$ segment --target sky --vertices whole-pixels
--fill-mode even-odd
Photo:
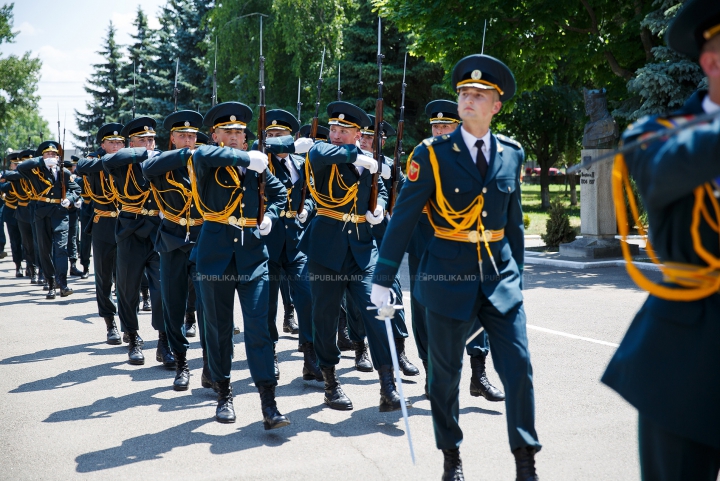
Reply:
[[[19,32],[14,43],[0,45],[0,54],[3,58],[11,54],[21,55],[29,51],[33,57],[39,57],[43,63],[38,89],[40,114],[49,122],[51,132],[57,132],[58,107],[62,126],[67,118],[67,144],[70,144],[70,130],[77,131],[74,116],[74,109],[85,112],[85,102],[91,98],[83,89],[84,83],[93,71],[92,65],[101,62],[101,58],[96,52],[100,49],[111,20],[118,30],[116,40],[121,45],[129,44],[138,5],[142,5],[144,12],[148,15],[150,28],[158,28],[157,13],[166,0],[14,0],[14,31]],[[0,0],[0,4],[11,3],[7,0]]]

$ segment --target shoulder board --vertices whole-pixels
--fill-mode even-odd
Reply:
[[[424,139],[422,142],[425,146],[429,146],[435,144],[442,143],[448,141],[450,137],[450,135],[446,134],[443,135]]]
[[[641,140],[646,137],[648,137],[659,131],[679,127],[694,119],[695,115],[679,113],[675,115],[651,116],[645,116],[630,124],[622,135],[623,140],[627,141],[628,139]]]
[[[501,134],[496,134],[497,139],[503,143],[517,148],[519,149],[523,148],[521,144],[515,140],[511,138]]]

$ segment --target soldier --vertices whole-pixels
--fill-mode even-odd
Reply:
[[[422,280],[415,287],[415,293],[426,308],[428,339],[428,361],[429,394],[437,446],[444,454],[444,479],[463,479],[459,448],[463,436],[459,424],[459,388],[464,346],[479,315],[493,347],[492,354],[501,379],[508,393],[506,407],[510,446],[515,458],[518,481],[536,480],[534,455],[540,448],[534,425],[534,398],[522,295],[522,273],[524,257],[524,235],[519,178],[524,156],[523,148],[513,140],[492,133],[489,128],[492,118],[515,93],[515,80],[510,70],[501,61],[486,55],[471,55],[459,61],[453,69],[452,80],[458,94],[458,113],[463,122],[452,134],[427,139],[415,148],[409,159],[407,181],[401,192],[385,237],[373,279],[372,301],[378,307],[389,304],[391,287],[408,243],[425,206],[429,206],[428,218],[435,231],[419,263],[418,274]]]
[[[307,256],[297,247],[302,238],[308,217],[315,210],[315,203],[311,197],[306,198],[301,209],[301,195],[305,181],[305,159],[300,155],[280,153],[270,156],[269,170],[286,188],[287,196],[280,212],[280,216],[269,235],[265,237],[269,255],[269,270],[270,282],[268,318],[268,325],[273,342],[277,343],[279,336],[276,325],[276,318],[281,275],[287,280],[290,293],[298,313],[299,351],[303,352],[304,360],[302,375],[304,380],[323,380],[322,373],[319,368],[313,343],[312,306],[310,287],[307,275]],[[313,144],[313,140],[304,138],[294,142],[292,136],[298,131],[299,123],[291,113],[280,109],[266,112],[266,137],[276,142],[294,146],[295,153],[305,153]],[[299,149],[299,145],[306,145],[305,149]]]
[[[82,197],[68,209],[69,214],[68,245],[69,267],[69,276],[81,277],[84,273],[77,268],[77,262],[79,253],[80,241],[79,237],[80,233],[80,210],[83,204],[83,199]],[[65,160],[63,163],[64,167],[71,172],[73,180],[77,180],[75,172],[77,164],[77,160]],[[81,195],[83,190],[79,181],[77,182],[81,189]],[[71,157],[75,159],[79,159],[75,156]]]
[[[37,229],[35,221],[35,211],[37,203],[37,198],[29,181],[18,173],[19,181],[15,182],[16,190],[18,197],[18,208],[16,211],[16,216],[23,240],[23,247],[26,257],[29,252],[32,263],[36,270],[35,276],[31,270],[31,284],[43,285],[43,290],[48,290],[48,284],[43,274],[39,256],[39,251],[37,239]],[[18,155],[17,163],[34,158],[35,150],[29,149],[21,151]]]
[[[18,171],[29,181],[33,194],[38,199],[34,217],[37,233],[39,259],[48,282],[48,290],[47,299],[55,299],[56,295],[55,288],[59,286],[61,298],[73,294],[67,283],[68,257],[67,245],[68,239],[69,217],[68,208],[80,198],[80,188],[71,178],[71,173],[62,167],[59,158],[59,143],[52,141],[44,141],[35,152],[36,158],[22,162],[18,167]]]
[[[247,152],[240,150],[245,143],[245,128],[253,116],[250,107],[238,102],[225,102],[215,106],[205,115],[204,124],[213,131],[213,140],[219,147],[204,146],[197,150],[188,165],[193,183],[193,196],[205,220],[191,257],[196,263],[205,316],[205,331],[210,371],[218,394],[216,421],[223,423],[235,423],[232,388],[230,383],[233,348],[233,306],[236,291],[239,297],[243,318],[246,353],[251,375],[260,395],[264,429],[276,429],[287,425],[291,422],[278,411],[275,399],[276,378],[273,371],[273,345],[268,328],[268,252],[263,237],[269,234],[286,201],[286,191],[281,183],[267,171],[267,155],[256,151]],[[266,173],[265,195],[268,205],[259,226],[257,220],[263,206],[259,194],[261,173]],[[174,155],[190,156],[183,150]]]
[[[117,245],[115,234],[118,212],[117,197],[113,188],[110,176],[104,172],[102,158],[106,155],[112,155],[124,147],[126,139],[120,135],[124,125],[117,123],[110,123],[102,126],[95,136],[100,149],[79,160],[76,172],[81,175],[84,195],[92,201],[93,214],[91,227],[93,234],[90,238],[92,245],[96,299],[99,315],[105,320],[107,333],[107,344],[118,345],[122,343],[115,321],[117,308],[112,299],[112,286],[114,273],[116,269]]]
[[[190,374],[187,359],[188,341],[183,330],[185,324],[189,286],[197,280],[195,263],[190,260],[190,253],[196,242],[203,220],[192,197],[192,187],[186,164],[187,159],[181,155],[157,155],[141,162],[143,175],[151,182],[151,189],[162,219],[155,243],[160,259],[160,282],[164,323],[170,347],[176,362],[176,374],[173,384],[174,391],[188,390]],[[197,132],[204,118],[195,111],[184,110],[173,113],[164,119],[163,126],[169,132],[172,145],[177,149],[194,150]],[[202,387],[213,387],[207,363],[207,353],[204,336],[204,319],[201,295],[195,298],[197,308],[203,357]]]
[[[714,119],[672,135],[645,142],[616,160],[613,176],[616,181],[615,199],[620,233],[627,236],[627,219],[621,184],[629,185],[628,173],[634,179],[651,226],[648,249],[652,246],[664,275],[663,284],[655,284],[641,275],[627,252],[629,275],[650,294],[634,319],[602,378],[603,382],[616,391],[638,410],[638,439],[642,480],[678,481],[682,480],[715,481],[720,471],[720,328],[718,321],[720,310],[720,249],[718,245],[718,197],[720,193],[720,120],[716,114]],[[667,129],[681,126],[693,117],[720,112],[720,4],[715,0],[688,0],[667,29],[666,41],[669,48],[698,62],[707,77],[708,90],[696,91],[679,110],[668,115],[646,117],[628,127],[622,138],[625,146]]]
[[[79,233],[80,237],[79,241],[78,256],[83,269],[79,274],[82,280],[89,278],[89,266],[92,240],[91,235],[92,229],[93,209],[90,197],[85,192],[85,185],[81,180],[77,180],[82,190],[83,202],[79,214]],[[70,156],[75,166],[74,173],[77,173],[77,164],[81,158],[74,156]],[[72,266],[71,268],[71,276],[72,274]]]
[[[425,393],[427,398],[427,332],[425,314],[425,307],[421,305],[414,293],[414,289],[419,264],[428,243],[434,234],[434,230],[427,216],[427,211],[423,208],[423,213],[414,231],[407,249],[410,280],[412,323],[416,345],[426,373]],[[492,385],[487,377],[485,367],[485,360],[489,352],[489,344],[484,330],[466,345],[466,351],[469,356],[472,373],[470,387],[470,394],[474,397],[482,396],[489,401],[496,402],[503,401],[505,397],[501,390]],[[434,100],[427,104],[425,110],[430,122],[432,135],[436,137],[452,133],[459,126],[461,121],[458,114],[457,103],[447,100]],[[481,326],[479,319],[471,331],[476,332]]]
[[[317,141],[322,141],[327,142],[329,137],[330,128],[320,125],[317,127],[317,131],[315,139]],[[310,138],[311,134],[311,124],[304,124],[298,131],[297,136],[298,138],[302,137],[306,138]]]
[[[143,342],[138,336],[138,314],[139,294],[143,275],[147,276],[151,301],[153,305],[151,318],[153,328],[159,332],[155,359],[169,369],[175,369],[175,359],[170,351],[163,318],[159,274],[159,257],[154,245],[160,223],[158,206],[150,191],[149,182],[143,177],[140,162],[155,154],[155,120],[149,117],[138,117],[124,126],[119,135],[128,139],[129,148],[120,150],[114,154],[103,157],[102,162],[105,172],[111,174],[114,192],[121,207],[116,226],[115,236],[117,241],[117,288],[119,317],[129,340],[128,358],[130,364],[141,365],[145,362],[142,350]]]
[[[0,224],[1,231],[3,222],[7,227],[13,261],[16,267],[15,278],[21,278],[25,276],[22,269],[23,251],[23,245],[22,236],[20,231],[16,213],[21,198],[25,200],[27,206],[27,197],[22,194],[22,190],[12,182],[9,182],[12,178],[19,179],[20,175],[16,172],[18,152],[11,152],[6,158],[8,163],[9,171],[4,172],[0,171],[0,192],[4,194],[4,207],[0,210],[2,221]],[[28,255],[26,262],[26,274],[30,276],[31,259]]]
[[[317,204],[316,216],[311,219],[300,243],[300,250],[307,254],[313,305],[313,339],[325,383],[325,402],[330,408],[338,410],[351,410],[354,406],[341,387],[334,368],[340,361],[340,352],[336,343],[340,305],[346,292],[360,309],[374,364],[378,371],[380,380],[380,412],[400,410],[401,399],[395,387],[390,350],[384,326],[366,307],[370,305],[370,281],[375,265],[377,250],[370,226],[382,222],[387,195],[383,183],[378,179],[375,184],[378,194],[375,210],[369,211],[370,197],[373,187],[373,173],[377,171],[378,163],[372,158],[362,154],[356,143],[359,139],[361,126],[369,125],[369,118],[359,107],[346,102],[339,101],[328,104],[331,143],[317,142],[308,153],[309,163],[305,165],[309,176],[308,188]]]

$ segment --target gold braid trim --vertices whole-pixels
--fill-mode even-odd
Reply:
[[[329,195],[322,194],[314,188],[314,174],[309,159],[309,155],[306,153],[305,171],[308,189],[315,201],[321,206],[330,209],[336,209],[346,205],[353,201],[353,208],[352,206],[353,215],[357,216],[357,199],[359,184],[358,182],[348,187],[343,180],[339,172],[338,166],[334,164],[331,169],[330,179],[328,183],[328,187]],[[342,198],[337,198],[333,196],[333,183],[336,178],[344,194]]]
[[[200,197],[197,185],[197,179],[195,173],[191,154],[187,166],[191,181],[191,190],[193,199],[195,200],[197,209],[205,221],[209,221],[228,224],[228,219],[232,217],[236,220],[231,214],[239,207],[243,198],[243,193],[238,170],[232,167],[225,167],[225,169],[230,175],[234,182],[235,186],[226,187],[219,181],[217,176],[220,168],[215,169],[215,181],[221,187],[234,190],[231,193],[230,201],[222,211],[214,211],[204,204]],[[242,207],[240,207],[240,217],[244,219]],[[233,197],[238,191],[239,193],[233,200]]]

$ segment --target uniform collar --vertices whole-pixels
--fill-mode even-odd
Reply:
[[[703,100],[702,102],[702,106],[704,111],[709,114],[714,113],[720,110],[720,105],[719,105],[715,103],[711,100],[709,95],[706,95]]]

